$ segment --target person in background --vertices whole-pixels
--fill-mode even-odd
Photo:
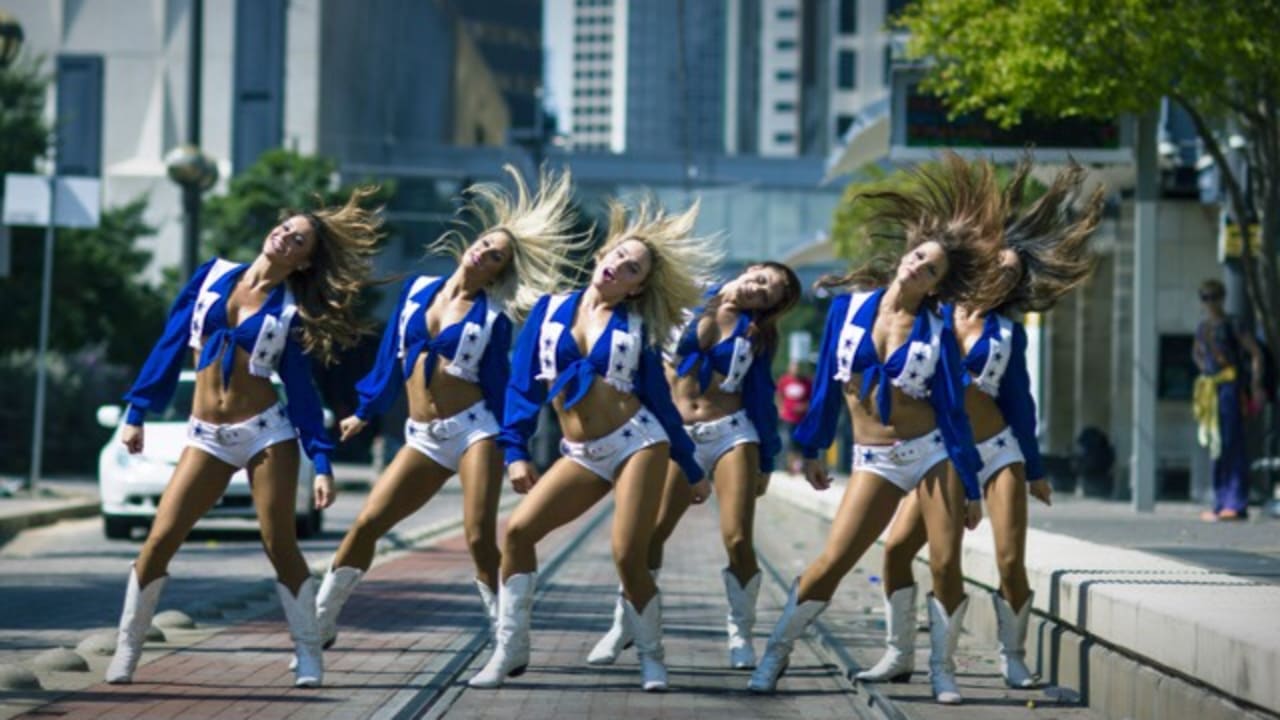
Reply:
[[[1198,326],[1193,346],[1193,358],[1201,374],[1194,385],[1193,408],[1198,425],[1200,443],[1208,448],[1213,468],[1214,507],[1201,513],[1204,521],[1246,519],[1249,490],[1247,453],[1243,420],[1248,401],[1242,389],[1241,365],[1247,353],[1250,364],[1250,396],[1263,398],[1263,355],[1252,335],[1237,328],[1224,311],[1225,286],[1215,278],[1201,283],[1199,292],[1204,318]]]
[[[777,396],[779,407],[779,417],[786,449],[787,469],[794,473],[799,471],[800,458],[790,437],[808,410],[813,385],[812,376],[806,363],[797,358],[792,358],[785,373],[779,377],[777,385]]]

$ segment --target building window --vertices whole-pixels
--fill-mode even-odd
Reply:
[[[776,144],[793,144],[795,141],[795,137],[794,133],[788,132],[776,132],[773,139]]]
[[[775,112],[786,113],[794,112],[796,109],[796,103],[789,101],[779,101],[775,103]]]
[[[837,84],[840,89],[847,90],[851,90],[856,88],[856,76],[857,72],[856,51],[852,50],[840,50],[838,56],[837,79]]]
[[[791,20],[797,18],[797,10],[793,7],[782,7],[777,10],[776,17],[779,20]]]
[[[797,46],[797,40],[790,38],[783,38],[776,41],[776,50],[782,51],[795,50]]]
[[[780,82],[788,82],[796,80],[796,72],[793,70],[778,70],[775,74],[775,79]]]
[[[836,134],[837,138],[843,138],[854,122],[854,115],[841,114],[836,116]]]
[[[840,0],[839,13],[839,31],[841,34],[850,35],[857,33],[857,23],[858,5],[857,0]]]
[[[886,45],[883,54],[883,82],[885,86],[890,85],[892,77],[893,58],[892,45]]]

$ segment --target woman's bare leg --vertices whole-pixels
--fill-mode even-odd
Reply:
[[[664,442],[641,449],[625,460],[615,479],[615,509],[612,537],[613,558],[626,596],[638,612],[642,612],[657,591],[657,586],[649,572],[649,548],[663,495],[663,489],[669,462],[669,444]]]
[[[550,532],[574,520],[607,495],[611,485],[586,468],[568,459],[562,458],[555,462],[539,480],[515,509],[508,524],[502,547],[501,576],[504,583],[513,575],[537,571],[536,544]]]
[[[759,464],[758,446],[754,443],[745,443],[732,448],[719,458],[713,470],[713,477],[719,506],[721,535],[727,553],[729,569],[743,587],[760,572],[753,544],[753,531],[757,497],[756,486]]]
[[[1015,612],[1022,608],[1030,594],[1030,590],[1025,564],[1025,555],[1027,528],[1028,498],[1024,464],[1018,463],[1000,469],[985,485],[986,504],[993,531],[998,569],[1001,580],[1000,592]]]
[[[145,588],[151,581],[166,575],[168,565],[198,520],[216,504],[225,491],[236,468],[197,448],[187,447],[183,451],[169,484],[163,493],[151,528],[135,562],[138,585]]]
[[[926,472],[916,492],[928,538],[933,594],[943,606],[949,615],[958,607],[965,597],[961,564],[961,546],[964,529],[966,501],[963,485],[949,462],[943,461]]]
[[[504,467],[501,453],[494,439],[486,439],[471,445],[463,455],[459,470],[463,492],[463,516],[466,541],[476,567],[476,578],[493,590],[497,589],[500,557],[496,536],[498,506],[501,495]]]
[[[817,559],[808,566],[800,578],[797,590],[797,602],[810,600],[829,601],[843,578],[853,567],[892,519],[894,511],[904,494],[902,490],[877,475],[856,471],[851,477],[835,517],[824,549]]]
[[[885,594],[890,595],[900,589],[914,585],[913,564],[916,554],[929,541],[916,492],[907,494],[899,506],[889,532],[885,548],[883,575]]]
[[[647,567],[651,570],[657,570],[662,568],[665,544],[692,502],[692,493],[686,476],[676,463],[669,461],[665,480],[662,499],[656,523],[649,546],[648,561]]]

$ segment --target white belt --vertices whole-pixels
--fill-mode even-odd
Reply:
[[[896,465],[908,465],[924,457],[938,447],[944,444],[940,433],[936,431],[928,435],[897,443],[890,446],[879,446],[855,445],[855,460],[864,463],[873,461],[890,463]]]

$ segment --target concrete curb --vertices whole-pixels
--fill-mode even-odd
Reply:
[[[25,512],[16,511],[8,513],[0,512],[0,542],[10,539],[26,529],[48,525],[67,519],[75,519],[95,516],[100,514],[100,502],[95,498],[86,498],[82,499],[69,499],[55,507],[41,508]]]
[[[1226,717],[1275,717],[1280,708],[1280,688],[1270,681],[1280,664],[1280,621],[1273,610],[1280,605],[1280,587],[1205,570],[1151,554],[1082,541],[1072,537],[1033,529],[1028,532],[1028,573],[1035,597],[1026,650],[1028,663],[1047,681],[1079,692],[1083,702],[1106,718],[1148,719]],[[1000,586],[989,522],[964,536],[963,569],[971,603],[965,630],[995,642],[996,625],[990,590]],[[800,476],[784,475],[771,483],[770,494],[827,520],[833,516],[844,491],[842,482],[823,492],[814,492]],[[927,548],[917,558],[917,583],[929,588]],[[1231,602],[1224,605],[1222,593],[1228,589],[1233,593]]]

